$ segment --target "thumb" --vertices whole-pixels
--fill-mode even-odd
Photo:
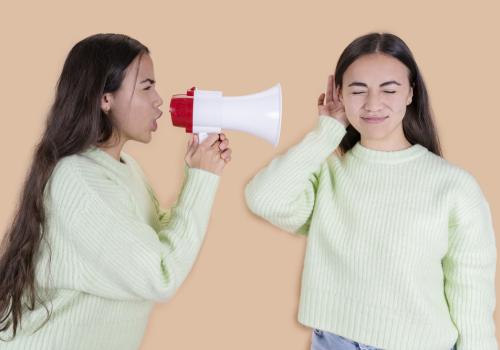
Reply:
[[[192,133],[189,137],[187,145],[186,155],[190,155],[193,152],[194,138]]]
[[[199,143],[198,136],[197,134],[192,134],[193,138],[192,142],[194,147],[196,147],[198,144]]]

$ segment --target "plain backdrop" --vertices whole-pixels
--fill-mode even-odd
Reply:
[[[342,50],[356,37],[374,31],[395,33],[409,45],[426,81],[445,158],[473,174],[478,180],[490,204],[497,235],[500,228],[500,170],[498,153],[500,56],[499,42],[498,1],[453,2],[357,1],[198,1],[86,1],[77,2],[2,3],[0,13],[1,62],[0,195],[0,238],[11,220],[34,149],[40,138],[63,63],[72,45],[89,35],[108,32],[123,33],[138,39],[150,48],[154,64],[157,87],[165,102],[158,129],[149,145],[129,142],[124,149],[139,161],[165,208],[173,203],[180,189],[187,137],[183,129],[173,128],[168,111],[170,97],[194,86],[206,90],[219,90],[228,96],[244,95],[267,89],[279,82],[283,92],[283,118],[280,143],[275,149],[263,140],[241,132],[227,131],[234,159],[225,169],[214,206],[205,242],[192,272],[172,300],[154,307],[141,349],[309,349],[310,330],[297,322],[297,308],[306,239],[283,232],[251,214],[244,203],[243,187],[255,173],[272,159],[300,140],[317,122],[316,97],[325,90],[327,75],[332,72]]]

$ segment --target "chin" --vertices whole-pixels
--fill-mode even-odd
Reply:
[[[134,138],[135,141],[146,144],[151,142],[152,138],[151,133],[150,135],[146,135],[141,137],[138,137]]]
[[[378,133],[377,131],[369,130],[371,131],[362,133],[365,138],[374,139],[384,139],[391,134],[385,130],[378,130]]]

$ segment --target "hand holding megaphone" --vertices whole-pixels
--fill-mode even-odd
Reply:
[[[173,125],[185,128],[186,132],[198,134],[200,144],[206,138],[208,133],[219,133],[224,129],[244,131],[266,140],[275,146],[278,144],[280,135],[282,100],[280,83],[271,88],[258,93],[242,96],[224,97],[220,91],[197,90],[194,86],[184,94],[177,94],[172,96],[170,104],[170,111]]]
[[[196,134],[192,134],[188,142],[188,146],[185,157],[185,162],[188,167],[202,169],[216,174],[220,176],[226,164],[231,161],[231,155],[232,151],[229,147],[229,141],[222,132],[221,134],[210,134],[204,142],[200,143],[198,142],[198,138]]]

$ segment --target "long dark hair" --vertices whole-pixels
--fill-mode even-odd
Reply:
[[[390,33],[370,33],[354,39],[344,50],[340,56],[335,69],[335,84],[341,89],[343,76],[348,67],[357,59],[366,54],[380,53],[389,55],[397,59],[405,65],[409,70],[409,80],[410,84],[413,88],[413,95],[411,104],[407,106],[407,110],[402,122],[403,130],[405,136],[411,144],[420,144],[437,155],[442,156],[439,140],[433,120],[433,115],[426,87],[422,76],[411,51],[402,39],[395,35]],[[339,149],[342,155],[353,147],[360,139],[360,134],[352,125],[348,125],[346,134],[339,145]]]
[[[79,42],[70,50],[57,83],[55,99],[48,114],[44,133],[35,149],[32,163],[24,184],[14,218],[4,237],[1,248],[0,267],[0,333],[13,327],[13,337],[22,318],[23,306],[33,311],[36,300],[43,302],[36,288],[35,269],[37,254],[46,230],[45,224],[44,189],[58,161],[63,157],[79,153],[88,147],[105,143],[115,135],[112,119],[101,110],[101,98],[104,93],[118,91],[124,78],[126,69],[135,58],[149,52],[148,48],[135,39],[119,34],[97,34],[86,38]]]

